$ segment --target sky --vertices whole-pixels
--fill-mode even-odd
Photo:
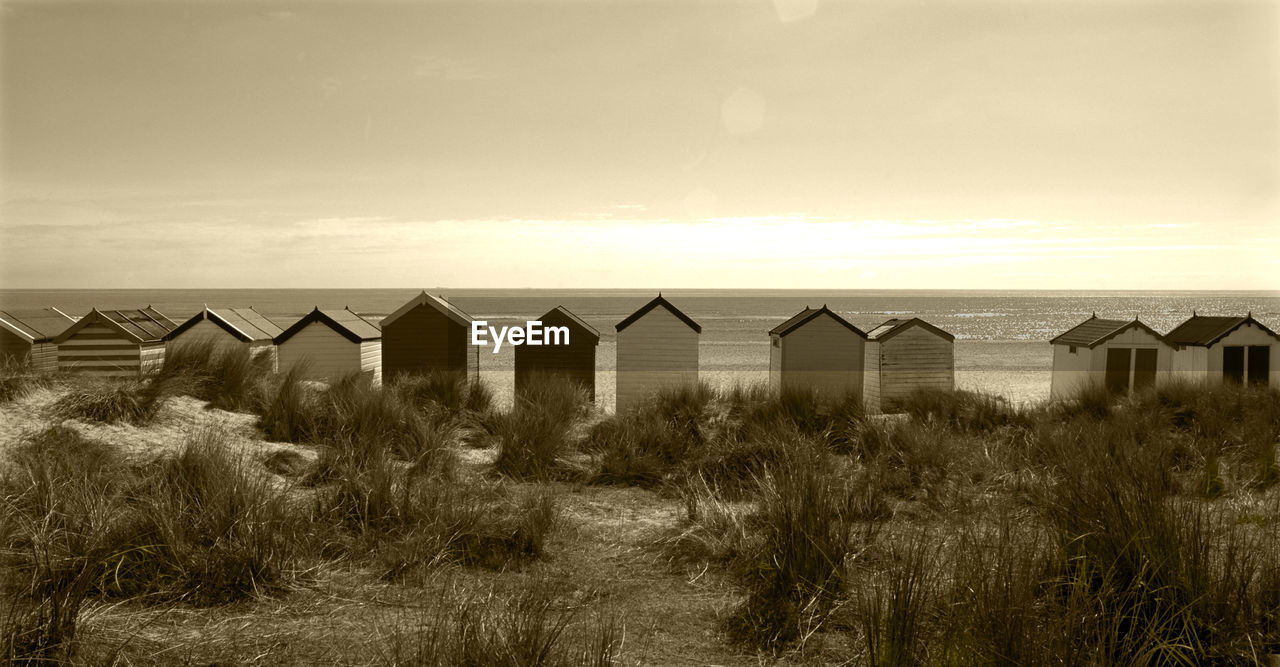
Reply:
[[[0,288],[319,287],[1280,289],[1280,14],[1277,3],[1230,0],[940,0],[865,2],[822,0],[466,0],[462,2],[0,2]]]

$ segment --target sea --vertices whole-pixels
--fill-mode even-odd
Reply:
[[[1280,291],[1036,291],[1012,290],[742,290],[674,289],[661,294],[701,325],[700,378],[719,387],[768,381],[769,329],[806,307],[827,306],[866,332],[887,319],[919,317],[955,335],[956,387],[997,395],[1019,405],[1046,401],[1049,394],[1052,353],[1048,340],[1096,313],[1101,318],[1140,319],[1160,332],[1168,331],[1192,314],[1252,315],[1268,327],[1280,332]],[[16,311],[53,305],[71,315],[81,315],[93,308],[135,308],[149,305],[179,322],[205,307],[252,307],[284,327],[315,307],[350,309],[376,322],[419,292],[418,288],[388,289],[108,289],[80,290],[0,289],[0,309]],[[430,293],[444,295],[460,309],[494,327],[522,325],[560,304],[601,332],[597,356],[597,395],[600,408],[613,409],[616,324],[656,295],[657,291],[617,289],[467,289],[429,288]],[[498,353],[481,350],[481,377],[493,389],[500,405],[511,403],[514,348],[504,345]]]

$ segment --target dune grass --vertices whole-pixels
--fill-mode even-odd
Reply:
[[[0,405],[12,402],[25,396],[35,389],[51,386],[54,382],[54,378],[48,374],[35,372],[26,360],[7,358],[0,361]]]
[[[606,667],[623,663],[619,656],[625,633],[625,626],[615,615],[584,621],[575,609],[559,606],[563,593],[554,581],[534,579],[503,599],[493,595],[460,595],[443,592],[439,597],[446,609],[438,609],[406,630],[393,634],[382,657],[389,664],[408,664],[424,666],[491,665],[498,667],[522,667],[532,665],[551,667]]]
[[[517,479],[534,478],[550,478],[563,468],[560,460],[574,448],[574,428],[586,415],[589,404],[588,395],[581,386],[569,379],[552,375],[530,378],[529,389],[516,398],[511,411],[494,416],[492,431],[497,442],[498,451],[493,466],[495,472]]]
[[[747,598],[733,613],[729,621],[730,633],[756,645],[771,647],[791,642],[818,631],[835,608],[845,590],[845,561],[851,550],[854,531],[848,490],[831,474],[826,453],[819,445],[800,442],[780,463],[768,467],[766,478],[761,481],[757,521],[762,540],[755,553],[751,554],[751,566],[745,579]]]
[[[705,384],[675,386],[660,392],[643,405],[627,413],[611,416],[593,425],[584,446],[596,458],[595,482],[644,486],[678,485],[687,477],[702,476],[723,492],[748,489],[768,464],[778,462],[796,439],[817,439],[834,449],[844,446],[865,418],[855,396],[828,397],[812,391],[790,388],[780,392],[759,385],[718,391]]]
[[[443,664],[460,655],[487,664],[590,664],[631,662],[618,623],[593,624],[575,611],[586,593],[538,583],[537,573],[618,572],[601,596],[617,599],[619,616],[650,582],[634,579],[650,559],[673,571],[663,590],[711,600],[715,623],[697,641],[746,661],[860,664],[1253,664],[1280,650],[1280,508],[1276,451],[1280,441],[1280,393],[1259,388],[1164,386],[1129,396],[1103,395],[1059,405],[1020,407],[967,391],[913,395],[901,417],[863,415],[855,400],[751,386],[722,392],[696,386],[664,394],[631,413],[596,418],[572,392],[549,382],[505,413],[489,412],[491,453],[457,449],[461,417],[442,418],[439,405],[467,405],[461,391],[416,380],[377,388],[356,375],[323,388],[286,373],[261,384],[260,424],[319,452],[319,462],[292,486],[266,474],[214,435],[196,434],[179,455],[150,462],[123,461],[113,449],[83,438],[72,423],[30,436],[12,455],[4,484],[3,552],[8,594],[0,629],[6,655],[74,662],[85,605],[114,600],[198,609],[292,597],[318,571],[368,578],[382,595],[427,596],[449,571],[466,571],[474,594],[435,599],[417,624],[388,630],[382,656],[395,663]],[[623,545],[610,523],[638,496],[663,512],[640,518],[653,528]],[[594,488],[564,483],[566,472],[587,468],[596,483],[632,485],[641,489]],[[593,549],[618,547],[599,558],[571,545],[590,538]]]
[[[541,558],[547,538],[557,524],[558,506],[552,495],[537,491],[516,491],[501,483],[479,479],[452,480],[435,469],[399,464],[384,452],[364,459],[347,458],[341,461],[328,483],[317,490],[312,522],[327,534],[326,553],[351,557],[370,556],[384,578],[420,580],[445,563],[499,568]]]

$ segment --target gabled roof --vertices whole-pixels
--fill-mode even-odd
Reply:
[[[823,314],[827,315],[837,322],[862,338],[866,339],[868,335],[852,324],[832,311],[824,304],[821,308],[816,309],[807,307],[799,313],[770,330],[769,334],[784,337],[794,330]]]
[[[381,320],[381,326],[385,327],[419,306],[430,306],[445,314],[449,319],[463,327],[469,328],[474,319],[442,297],[431,295],[424,291]]]
[[[655,308],[661,306],[678,318],[697,333],[701,334],[701,326],[670,303],[659,294],[659,295],[631,315],[620,322],[615,326],[616,332],[620,332],[641,318]]]
[[[159,342],[178,325],[151,306],[135,310],[105,309],[93,309],[77,322],[65,330],[53,340],[60,345],[78,332],[93,323],[103,324],[115,330],[126,338],[138,343]]]
[[[542,315],[541,320],[545,322],[547,318],[558,314],[566,319],[586,333],[593,344],[597,344],[600,336],[598,331],[593,327],[564,307],[559,305]]]
[[[271,341],[282,333],[282,329],[263,316],[251,307],[238,309],[234,308],[220,309],[215,310],[207,307],[202,311],[179,325],[165,336],[165,340],[171,340],[193,327],[201,321],[209,320],[242,342]]]
[[[1132,321],[1098,318],[1095,313],[1093,316],[1081,323],[1052,339],[1049,343],[1074,346],[1092,347],[1102,340],[1108,338],[1118,332]]]
[[[1241,326],[1251,323],[1279,340],[1280,336],[1253,318],[1249,313],[1246,317],[1230,316],[1204,316],[1194,315],[1168,333],[1165,338],[1172,344],[1179,345],[1211,346]]]
[[[367,340],[381,339],[381,330],[376,326],[348,309],[337,310],[329,309],[321,309],[317,307],[274,338],[274,343],[278,345],[283,343],[309,325],[315,322],[319,322],[329,327],[350,341],[357,344]]]
[[[1168,343],[1166,337],[1137,319],[1127,321],[1121,320],[1098,318],[1096,314],[1087,320],[1051,340],[1050,344],[1093,348],[1134,327],[1142,329],[1161,342]]]
[[[954,341],[955,336],[919,318],[895,319],[888,320],[867,333],[868,340],[883,342],[915,326],[923,328],[949,341]]]
[[[46,308],[37,310],[15,311],[0,311],[0,326],[31,343],[40,343],[50,341],[74,324],[76,320],[55,308]]]

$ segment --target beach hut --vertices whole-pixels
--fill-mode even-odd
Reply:
[[[901,400],[917,390],[935,390],[950,391],[954,389],[954,335],[918,318],[891,319],[868,332],[864,353],[864,404],[869,412],[876,413],[893,411]]]
[[[375,384],[380,384],[382,375],[381,333],[378,327],[348,309],[337,310],[316,308],[275,337],[279,370],[283,373],[300,364],[306,364],[308,378],[333,381],[353,372],[368,373]]]
[[[597,330],[562,306],[557,306],[540,317],[542,332],[540,345],[525,344],[514,347],[515,391],[517,397],[528,389],[530,378],[539,375],[553,374],[565,377],[580,384],[588,393],[591,400],[595,400],[595,364],[596,350],[600,336]]]
[[[777,389],[800,387],[811,388],[830,397],[862,393],[865,346],[868,335],[824,305],[820,308],[806,308],[769,331],[770,345],[770,383]]]
[[[196,341],[210,341],[217,345],[240,346],[248,348],[252,356],[268,355],[271,369],[275,370],[277,366],[274,338],[282,333],[282,329],[252,308],[229,308],[211,309],[206,306],[203,310],[180,324],[165,336],[165,340],[170,349],[174,346]]]
[[[1202,316],[1194,315],[1164,336],[1174,348],[1172,368],[1174,377],[1197,382],[1231,382],[1267,386],[1280,386],[1280,336],[1248,314],[1244,316]]]
[[[480,347],[469,344],[473,318],[443,298],[428,294],[424,291],[406,303],[381,321],[383,339],[382,360],[384,371],[389,377],[404,373],[450,372],[463,374],[470,379],[478,378]]]
[[[138,310],[94,309],[53,339],[58,348],[58,366],[60,371],[107,377],[138,377],[159,369],[163,365],[165,349],[164,337],[178,325],[162,314],[149,306]]]
[[[0,311],[0,363],[6,366],[27,365],[35,372],[56,372],[58,368],[57,347],[53,340],[76,321],[55,307],[28,311]]]
[[[699,356],[697,348],[702,327],[660,295],[652,300],[616,325],[616,411],[621,412],[632,408],[641,403],[651,394],[664,387],[697,383]]]
[[[1168,377],[1173,351],[1166,338],[1137,319],[1125,320],[1098,318],[1095,314],[1087,320],[1052,339],[1053,357],[1050,399],[1055,400],[1075,398],[1081,391],[1102,386],[1112,392],[1126,394],[1134,390],[1164,382]]]

